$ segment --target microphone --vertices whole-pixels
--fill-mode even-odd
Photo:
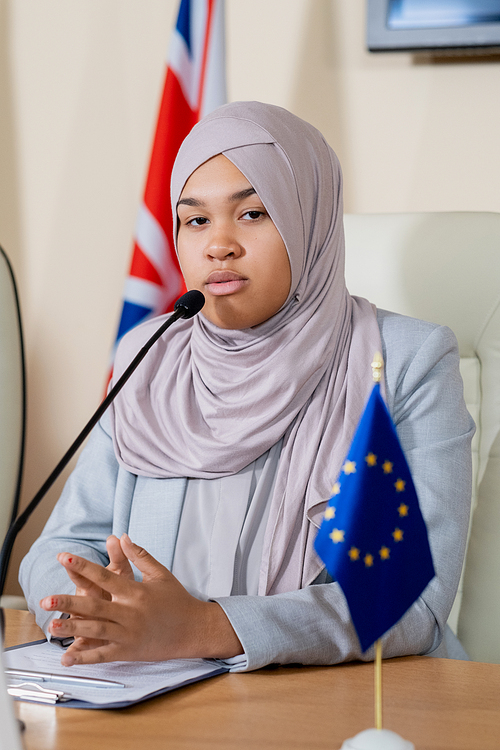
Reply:
[[[173,323],[180,318],[192,318],[201,310],[205,302],[204,295],[196,289],[188,291],[174,303],[174,313],[162,324],[141,349],[113,387],[42,486],[26,508],[11,525],[6,535],[0,554],[0,596],[3,592],[9,563],[13,546],[18,533],[22,529],[37,506],[70,460],[113,401],[152,346]]]
[[[203,307],[205,303],[205,297],[199,290],[194,289],[187,292],[176,301],[174,305],[174,315],[168,320],[171,320],[178,311],[182,310],[178,317],[188,319],[195,316]]]

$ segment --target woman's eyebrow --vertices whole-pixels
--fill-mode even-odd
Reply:
[[[228,197],[230,202],[234,202],[242,200],[256,193],[255,189],[252,187],[237,192]]]
[[[228,202],[237,202],[257,193],[253,187],[248,188],[238,192],[231,194],[228,198]],[[203,207],[206,205],[205,202],[195,198],[186,197],[179,200],[177,205],[185,205],[193,207]]]
[[[185,205],[195,207],[201,207],[205,205],[205,203],[204,202],[194,198],[182,198],[178,200],[177,206],[181,205]]]

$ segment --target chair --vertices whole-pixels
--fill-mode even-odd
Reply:
[[[471,526],[463,576],[449,622],[473,660],[500,663],[500,213],[451,213],[392,214],[382,215],[345,215],[347,285],[351,293],[365,297],[382,308],[449,326],[458,338],[466,404],[478,427],[473,443],[473,461],[474,471]]]
[[[25,374],[22,329],[18,296],[13,271],[7,256],[0,246],[0,432],[0,539],[3,540],[11,522],[16,515],[18,508],[22,475],[25,437]],[[23,597],[3,596],[0,603],[3,607],[27,608]]]

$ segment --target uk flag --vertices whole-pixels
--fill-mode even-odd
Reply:
[[[168,55],[166,75],[143,198],[137,218],[131,264],[125,286],[123,306],[115,346],[127,331],[146,319],[172,310],[174,301],[186,291],[173,244],[173,229],[170,202],[170,181],[173,164],[180,145],[195,123],[212,110],[226,102],[225,65],[224,0],[181,0],[176,26],[173,32]]]

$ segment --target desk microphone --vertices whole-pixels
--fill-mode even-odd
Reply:
[[[50,475],[26,508],[11,525],[6,535],[0,554],[0,596],[3,592],[8,566],[14,542],[18,534],[42,499],[70,460],[94,427],[150,349],[166,330],[179,318],[187,319],[195,316],[202,308],[205,302],[204,294],[197,290],[190,290],[177,300],[174,306],[174,313],[160,326],[138,353],[116,383]]]

